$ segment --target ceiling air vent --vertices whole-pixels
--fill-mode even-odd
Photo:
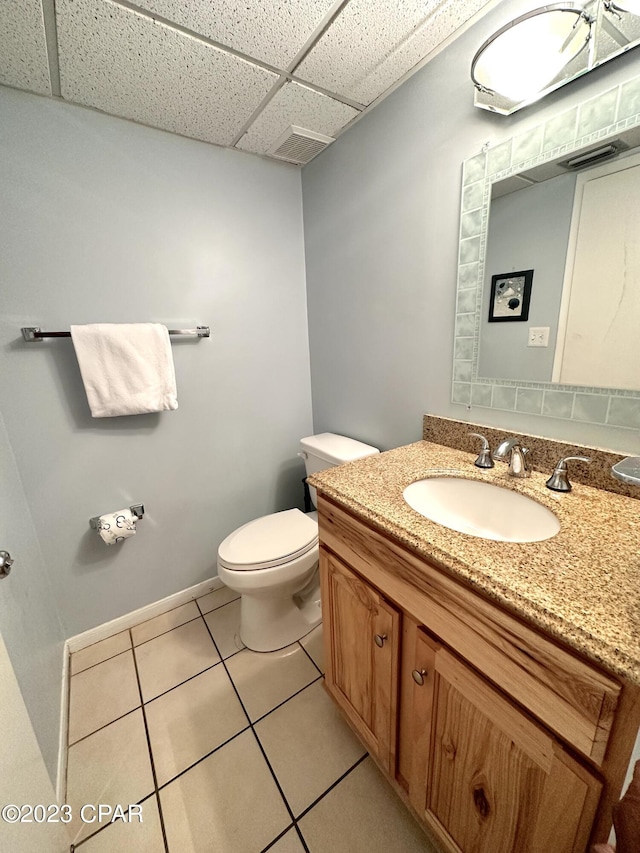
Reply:
[[[622,140],[618,139],[610,143],[605,144],[597,148],[586,151],[573,156],[567,160],[559,163],[561,167],[571,170],[577,170],[593,164],[616,156],[622,151],[626,150],[629,146],[625,144]]]
[[[300,165],[306,164],[332,143],[335,139],[307,129],[291,125],[278,139],[267,152],[271,156]]]

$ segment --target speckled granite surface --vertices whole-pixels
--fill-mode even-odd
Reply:
[[[415,551],[448,567],[453,574],[602,665],[640,685],[640,505],[639,501],[574,482],[572,493],[556,494],[544,486],[548,475],[534,472],[529,479],[519,480],[507,475],[507,465],[498,462],[493,469],[481,470],[472,465],[476,454],[422,441],[317,473],[308,482],[332,499]],[[550,540],[526,544],[489,541],[453,531],[426,519],[406,505],[401,493],[411,482],[430,476],[442,476],[443,471],[472,479],[490,482],[524,493],[550,508],[561,522],[561,531]]]
[[[616,480],[611,474],[611,467],[627,455],[579,444],[570,444],[522,432],[507,431],[503,429],[426,414],[423,419],[423,439],[457,449],[479,452],[481,445],[480,440],[469,436],[469,432],[479,432],[487,438],[492,449],[496,448],[501,441],[512,436],[523,438],[525,446],[529,449],[529,467],[549,476],[560,459],[570,455],[582,455],[591,458],[591,463],[568,463],[570,480],[631,497],[640,500],[640,488]]]

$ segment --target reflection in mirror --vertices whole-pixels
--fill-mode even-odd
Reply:
[[[640,222],[640,155],[629,147],[636,139],[632,135],[596,149],[597,165],[588,167],[589,159],[579,164],[580,172],[564,161],[534,168],[492,184],[478,367],[478,376],[640,390],[640,349],[635,344],[640,326],[640,235],[636,224]],[[534,271],[527,324],[512,322],[500,329],[492,325],[492,279],[526,268]],[[520,320],[517,306],[505,319]],[[603,150],[612,158],[602,165]]]
[[[463,175],[452,389],[452,403],[635,429],[640,428],[640,371],[636,329],[640,327],[640,242],[635,233],[640,218],[637,156],[640,151],[640,75],[562,112],[516,136],[486,147],[463,164]],[[492,277],[532,271],[528,320],[489,322]],[[588,152],[605,158],[612,142],[618,147],[616,157],[598,164],[607,167],[606,172],[567,169],[568,163]]]

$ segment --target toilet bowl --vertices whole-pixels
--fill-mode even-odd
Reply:
[[[306,635],[321,621],[320,598],[318,574],[318,528],[315,513],[306,515],[297,508],[265,516],[243,525],[221,543],[218,553],[218,574],[223,583],[241,595],[241,618],[240,637],[246,647],[255,651],[271,651],[285,647]],[[294,596],[305,590],[304,602],[294,601]]]
[[[321,622],[317,511],[305,514],[296,508],[264,516],[244,524],[227,536],[218,548],[218,575],[224,584],[240,594],[240,638],[247,648],[258,652],[276,651],[302,638]],[[333,433],[325,433],[301,440],[302,453],[308,474],[358,458],[379,453],[378,449]],[[315,490],[311,489],[312,498],[315,504]]]

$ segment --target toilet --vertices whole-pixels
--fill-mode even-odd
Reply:
[[[240,638],[247,648],[259,652],[276,651],[300,639],[312,630],[321,620],[318,562],[319,558],[317,512],[304,513],[297,508],[262,516],[241,526],[224,539],[218,550],[218,574],[223,583],[241,595]],[[350,461],[379,453],[378,449],[350,438],[331,433],[323,433],[302,439],[300,456],[304,458],[307,475]],[[316,490],[310,486],[311,500],[316,506]]]

